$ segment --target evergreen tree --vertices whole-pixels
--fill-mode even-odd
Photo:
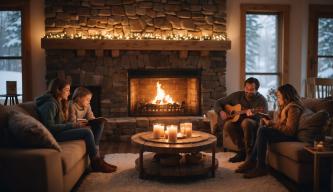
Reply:
[[[258,21],[258,15],[252,14],[247,14],[246,17],[246,72],[255,72],[256,70],[256,59],[258,58],[259,52],[259,48],[258,37],[259,39],[258,29],[262,27]]]
[[[319,18],[318,31],[318,56],[333,56],[333,19],[325,18],[321,18],[320,20]],[[321,77],[329,78],[333,78],[333,58],[319,58],[318,63],[318,76]]]

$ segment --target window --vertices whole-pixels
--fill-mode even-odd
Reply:
[[[0,4],[0,94],[6,94],[6,81],[17,81],[17,94],[23,94],[23,97],[19,98],[24,100],[32,100],[31,77],[31,60],[30,56],[31,46],[30,41],[29,18],[29,1],[23,0],[13,0],[9,1],[5,1]]]
[[[17,81],[17,93],[22,95],[22,55],[21,26],[21,11],[0,11],[0,94],[6,94],[6,81]]]
[[[260,81],[261,85],[259,89],[260,93],[269,99],[268,95],[271,88],[276,89],[281,84],[287,81],[287,77],[288,45],[287,40],[288,28],[289,6],[281,5],[256,5],[242,4],[241,7],[241,64],[241,87],[245,79],[249,77],[255,77]],[[274,104],[273,101],[269,102],[269,108],[272,109]]]
[[[308,49],[309,47],[308,72],[308,77],[333,78],[333,6],[329,5],[310,5],[310,12],[309,35],[309,44]]]

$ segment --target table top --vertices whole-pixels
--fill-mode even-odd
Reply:
[[[22,94],[1,94],[0,97],[9,97],[22,96]]]
[[[316,149],[312,146],[305,146],[304,149],[311,153],[311,154],[323,156],[333,156],[333,150],[331,150],[324,148],[324,149],[320,151]]]
[[[162,153],[185,153],[196,152],[204,150],[212,146],[212,144],[215,145],[216,141],[216,137],[213,135],[206,133],[198,131],[193,131],[193,135],[200,135],[203,139],[201,141],[195,140],[192,142],[180,142],[174,143],[162,142],[158,142],[153,140],[144,139],[146,134],[152,134],[152,132],[144,132],[136,134],[131,137],[131,139],[133,143],[138,145],[145,151],[155,152]]]

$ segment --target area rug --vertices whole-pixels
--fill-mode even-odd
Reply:
[[[230,192],[254,192],[252,191],[260,192],[275,191],[273,192],[288,191],[285,187],[276,180],[273,176],[269,175],[263,177],[252,179],[243,179],[241,174],[234,173],[234,170],[238,167],[239,163],[229,163],[228,159],[235,154],[230,152],[224,153],[216,153],[216,157],[219,161],[219,166],[216,172],[216,177],[214,178],[209,177],[205,178],[184,181],[154,180],[143,180],[138,178],[138,172],[134,169],[135,161],[139,154],[131,154],[127,153],[119,154],[110,154],[105,156],[105,160],[110,163],[114,164],[118,166],[117,172],[111,174],[99,173],[90,173],[84,178],[78,189],[79,192],[109,192],[113,191],[118,192],[180,192],[178,191],[187,192],[192,192],[196,191],[205,192],[212,192],[216,191],[221,192],[227,191]]]

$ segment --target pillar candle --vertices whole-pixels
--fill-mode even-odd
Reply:
[[[168,135],[168,141],[171,142],[177,142],[177,131],[178,127],[175,125],[169,125],[168,127],[167,125]]]
[[[185,133],[186,137],[190,138],[192,135],[192,123],[185,123]]]
[[[160,132],[160,125],[158,124],[154,124],[153,127],[153,138],[158,139],[161,137]]]
[[[186,123],[180,123],[180,133],[185,136],[185,133]]]

